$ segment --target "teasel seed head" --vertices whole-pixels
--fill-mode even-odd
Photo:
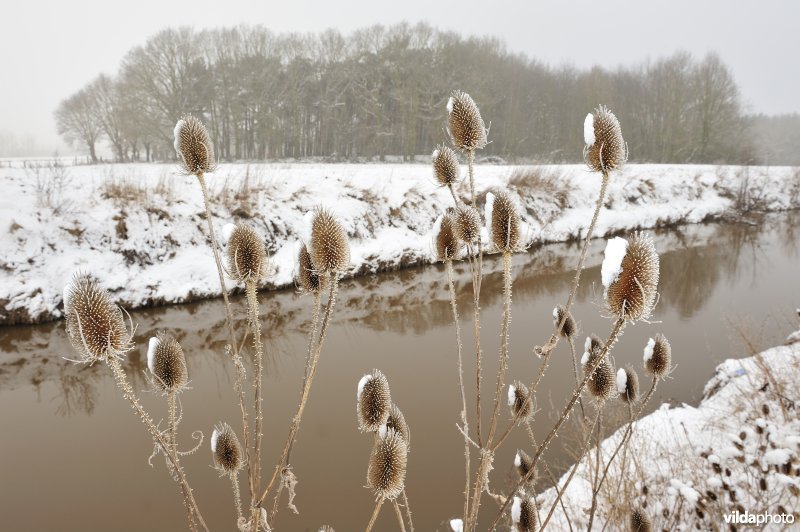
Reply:
[[[518,416],[518,423],[522,423],[529,418],[533,410],[533,401],[530,393],[527,387],[519,381],[516,381],[508,386],[508,393],[507,402],[513,416]]]
[[[180,161],[182,170],[188,174],[197,175],[214,171],[216,167],[213,144],[206,128],[200,120],[191,115],[187,115],[177,121],[174,131],[174,146]]]
[[[358,383],[357,394],[357,409],[358,427],[361,432],[376,432],[384,425],[392,412],[392,404],[388,381],[382,372],[376,369],[370,374],[364,375]]]
[[[227,266],[228,272],[232,279],[243,282],[257,282],[265,275],[267,268],[267,256],[265,242],[255,229],[247,225],[241,224],[227,224],[223,229],[223,238],[226,244],[227,260]]]
[[[464,151],[470,151],[483,148],[487,143],[487,131],[478,107],[472,98],[465,92],[455,90],[451,94],[447,104],[447,108],[449,115],[449,132],[453,145],[458,149]]]
[[[651,520],[642,508],[636,508],[632,509],[630,516],[630,528],[631,532],[652,532],[653,529]]]
[[[480,215],[474,207],[466,205],[458,205],[452,212],[452,222],[454,234],[459,241],[469,244],[476,243],[480,239],[481,227],[481,222]]]
[[[378,431],[378,436],[375,441],[369,463],[367,475],[367,486],[375,492],[376,497],[381,497],[388,500],[394,500],[403,492],[406,472],[408,447],[405,439],[394,430],[383,425]]]
[[[659,333],[654,338],[650,338],[644,350],[644,362],[646,371],[651,375],[658,378],[664,378],[669,375],[671,368],[671,346],[669,342],[663,334]]]
[[[584,138],[585,142],[584,153],[584,160],[592,171],[607,173],[622,166],[628,159],[627,145],[623,138],[620,125],[615,115],[601,104],[594,112],[587,115],[584,124]]]
[[[455,152],[447,146],[441,145],[436,148],[432,154],[432,162],[434,171],[434,175],[440,186],[450,186],[457,183],[460,178],[460,173],[458,160]]]
[[[316,272],[321,275],[329,274],[337,277],[346,271],[350,264],[350,248],[347,234],[341,222],[336,218],[332,212],[322,207],[318,207],[314,210],[306,214],[306,245]]]
[[[564,323],[559,332],[561,336],[566,338],[574,336],[577,332],[577,326],[571,313],[567,313],[566,320],[563,315],[565,311],[563,306],[559,305],[553,309],[553,313],[554,325],[558,326],[558,325],[564,318]]]
[[[434,224],[433,231],[435,241],[436,259],[439,261],[444,262],[458,258],[460,245],[458,239],[455,237],[453,220],[450,214],[446,214],[439,217]]]
[[[150,337],[147,355],[147,365],[149,370],[154,377],[155,384],[161,391],[169,393],[181,391],[188,384],[188,372],[184,353],[182,347],[173,336],[160,332],[156,337]]]
[[[614,371],[606,355],[595,370],[588,382],[588,389],[592,396],[600,400],[605,400],[611,397],[616,389],[616,381]],[[602,349],[594,351],[585,352],[581,361],[584,373],[588,374],[602,352]]]
[[[392,404],[391,410],[386,422],[387,428],[395,430],[397,434],[405,439],[407,446],[410,451],[410,430],[405,419],[403,414],[397,406],[396,404]]]
[[[657,290],[659,278],[659,258],[651,238],[638,232],[626,245],[624,254],[618,264],[619,255],[624,239],[617,238],[609,240],[606,250],[606,259],[603,263],[603,283],[605,287],[605,298],[608,309],[618,318],[633,321],[649,318],[657,298]],[[609,259],[609,251],[613,246],[612,255]]]
[[[243,466],[243,459],[242,450],[237,437],[232,428],[226,423],[221,423],[216,425],[212,433],[211,440],[211,448],[215,467],[220,471],[229,474],[235,473]]]
[[[518,449],[515,457],[514,464],[520,477],[523,478],[527,476],[531,468],[533,463],[531,457],[521,449]],[[530,479],[533,481],[533,478]]]
[[[535,532],[537,528],[537,513],[535,497],[522,496],[524,497],[515,496],[513,502],[511,510],[512,518],[512,522],[518,532]]]
[[[630,365],[624,368],[620,368],[617,372],[617,391],[621,400],[627,403],[633,403],[637,401],[639,394],[639,384],[638,375]]]
[[[106,360],[110,357],[119,357],[132,348],[132,333],[128,329],[121,308],[114,304],[108,291],[102,288],[96,280],[86,274],[76,274],[64,289],[63,300],[67,334],[73,347],[80,356],[79,361],[92,363]]]
[[[604,346],[604,342],[595,334],[591,334],[585,339],[584,350],[587,354],[598,353],[602,350]],[[589,356],[589,355],[584,354],[584,357]]]
[[[305,244],[301,242],[298,257],[298,263],[297,284],[302,292],[318,294],[327,286],[328,277],[319,275],[316,271],[310,255]]]
[[[491,241],[498,250],[505,253],[512,253],[521,249],[521,220],[516,206],[509,194],[503,191],[499,191],[495,194],[490,192],[486,194],[485,217],[488,231]]]

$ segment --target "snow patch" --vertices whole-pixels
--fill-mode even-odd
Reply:
[[[627,249],[628,241],[620,237],[615,237],[608,240],[604,254],[604,259],[602,263],[601,270],[602,284],[607,289],[612,283],[616,281],[622,271],[621,263],[625,256]]]
[[[581,363],[582,365],[586,365],[589,361],[590,355],[589,351],[585,351],[581,359]]]
[[[215,428],[212,433],[210,443],[212,452],[216,452],[216,447],[218,438],[220,434],[219,430]]]
[[[448,113],[452,113],[454,102],[454,101],[453,97],[450,97],[447,102],[446,106]]]
[[[182,160],[182,157],[180,147],[180,132],[184,125],[184,121],[182,118],[177,121],[173,132],[174,140],[174,148],[180,160]]]
[[[440,151],[438,148],[434,150],[431,157],[434,161],[439,155]]]
[[[517,525],[520,521],[521,515],[521,505],[522,501],[520,497],[515,496],[513,502],[511,511],[512,515],[512,522]]]
[[[592,340],[590,336],[587,336],[584,344],[584,348],[586,352],[590,351],[591,350]]]
[[[387,424],[382,424],[384,425],[381,425],[378,431],[378,436],[379,434],[380,439],[384,439],[386,436],[388,429],[388,428]]]
[[[552,312],[553,318],[557,323],[558,321],[558,307],[554,307]]]
[[[449,522],[450,527],[452,531],[453,532],[463,532],[463,520],[461,519],[451,519]]]
[[[620,368],[617,373],[616,380],[618,393],[623,394],[626,392],[627,384],[627,375],[626,371],[622,368]]]
[[[159,345],[161,341],[156,337],[151,337],[149,340],[147,355],[147,365],[151,373],[155,374],[155,352]]]
[[[363,392],[364,387],[368,381],[369,382],[372,378],[372,375],[368,374],[362,377],[358,383],[357,390],[357,400],[360,401],[361,396]]]
[[[652,357],[654,349],[655,344],[655,340],[653,338],[649,338],[648,342],[644,349],[643,354],[643,359],[645,362],[649,361]]]
[[[315,211],[312,210],[307,212],[303,217],[303,226],[302,239],[306,246],[308,252],[313,255],[312,250],[312,234],[313,222],[315,215]]]
[[[236,228],[236,225],[232,223],[227,223],[229,224],[224,225],[222,231],[222,241],[223,245],[227,245],[232,235]]]
[[[593,146],[596,140],[594,130],[594,118],[593,114],[589,113],[586,117],[584,123],[584,140],[587,147]]]
[[[767,464],[780,466],[785,464],[789,462],[791,458],[791,452],[786,449],[772,449],[774,450],[767,451],[764,455],[764,460]]]
[[[508,396],[507,400],[508,402],[508,406],[512,406],[515,402],[516,396],[515,397],[516,391],[516,387],[513,385],[509,385],[508,390]]]
[[[520,467],[521,465],[521,457],[519,452],[518,450],[515,456],[514,463],[514,464],[516,467]]]
[[[495,199],[495,195],[491,192],[487,192],[486,197],[486,201],[484,209],[485,219],[485,224],[487,229],[490,234],[491,228],[493,211],[493,207]]]

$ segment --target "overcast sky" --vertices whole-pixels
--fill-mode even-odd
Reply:
[[[609,67],[657,58],[683,48],[699,56],[715,50],[732,69],[750,111],[769,113],[800,112],[800,2],[789,0],[653,0],[555,1],[463,0],[456,2],[441,0],[334,0],[322,1],[294,0],[229,0],[174,2],[167,0],[138,0],[128,3],[99,0],[4,0],[0,15],[0,133],[12,132],[19,138],[33,136],[40,147],[64,150],[56,134],[52,112],[60,101],[101,72],[114,73],[125,53],[164,27],[188,25],[200,28],[260,23],[276,32],[307,32],[335,28],[345,32],[375,24],[426,21],[439,28],[470,34],[487,34],[502,37],[510,48],[551,64],[569,63],[580,68],[597,64]]]

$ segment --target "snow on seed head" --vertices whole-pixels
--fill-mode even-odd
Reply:
[[[517,207],[509,194],[503,191],[498,191],[494,193],[487,193],[485,210],[487,230],[494,246],[503,253],[512,253],[521,249],[521,221]]]
[[[639,393],[639,385],[638,376],[631,366],[627,366],[627,367],[619,369],[617,373],[617,391],[621,400],[628,403],[633,403],[638,399]]]
[[[621,260],[619,256],[622,245],[613,244],[610,240],[606,250],[606,259],[603,264],[602,271],[607,309],[618,318],[631,321],[649,318],[656,301],[659,276],[659,259],[651,238],[638,232],[626,245]]]
[[[532,397],[527,387],[521,381],[516,381],[508,386],[508,404],[512,415],[518,417],[518,423],[522,423],[529,418],[532,412]]]
[[[308,227],[306,244],[313,264],[316,271],[321,274],[328,274],[339,275],[346,271],[350,263],[350,248],[347,234],[341,222],[334,216],[332,212],[322,207],[317,207],[311,215],[307,214],[306,219]]]
[[[232,428],[226,423],[219,423],[214,428],[211,439],[211,448],[215,467],[220,471],[228,474],[232,474],[239,470],[242,466],[242,450],[237,437]]]
[[[469,151],[483,148],[487,143],[487,131],[478,107],[473,100],[467,93],[457,90],[452,93],[447,105],[449,116],[448,123],[450,136],[453,144],[458,150]]]
[[[186,115],[178,121],[174,129],[174,145],[182,170],[188,174],[199,175],[213,171],[216,166],[213,145],[207,130],[201,121],[190,115]]]
[[[149,342],[147,358],[149,370],[153,376],[155,386],[163,392],[178,392],[185,388],[188,382],[188,374],[185,357],[182,347],[172,336],[165,333],[159,333],[157,337],[151,337]]]
[[[450,148],[446,146],[438,146],[432,155],[432,164],[434,172],[434,176],[439,185],[444,186],[450,186],[458,182],[460,176],[459,163],[455,152]]]
[[[536,502],[534,497],[523,497],[515,496],[513,502],[511,510],[512,518],[512,522],[518,532],[535,532],[537,525],[537,515]]]
[[[455,518],[457,519],[451,519],[449,522],[450,527],[452,532],[463,532],[463,520],[461,519]]]
[[[607,356],[605,356],[591,375],[588,385],[588,389],[593,397],[599,400],[605,400],[611,397],[615,390],[616,386],[616,380],[614,371],[609,361]],[[596,363],[598,358],[603,350],[594,350],[591,352],[587,352],[581,360],[584,373],[588,374]]]
[[[296,283],[300,291],[308,293],[319,294],[327,285],[328,277],[319,275],[316,271],[305,243],[301,242],[299,247],[298,256],[298,266]]]
[[[530,456],[522,450],[518,449],[515,457],[514,464],[520,477],[523,478],[527,476],[532,466],[533,462]],[[532,484],[535,479],[531,478],[530,480]]]
[[[361,432],[376,432],[387,420],[391,413],[392,404],[388,381],[382,372],[376,369],[370,374],[364,376],[358,383],[357,396],[357,411],[358,427]]]
[[[257,232],[252,227],[242,224],[238,224],[230,231],[226,247],[228,272],[234,280],[244,282],[256,282],[262,278],[266,272],[267,266],[267,258],[265,242]]]
[[[664,378],[671,372],[671,346],[669,342],[663,334],[659,333],[655,337],[650,339],[644,350],[644,360],[646,372],[655,377]]]
[[[584,160],[592,171],[607,173],[622,166],[628,160],[627,146],[623,138],[619,122],[614,114],[609,111],[606,107],[601,105],[592,114],[588,114],[584,122]]]
[[[375,441],[369,462],[367,474],[367,486],[379,497],[390,500],[397,498],[403,492],[406,472],[408,448],[405,439],[393,429],[384,427]]]
[[[384,426],[388,429],[392,429],[396,431],[398,435],[404,439],[409,449],[410,449],[410,430],[403,414],[395,403],[391,405],[390,413]]]
[[[554,326],[560,324],[563,318],[564,322],[558,333],[563,337],[572,337],[577,331],[577,326],[571,313],[567,312],[566,315],[566,319],[564,319],[564,307],[560,305],[553,309]]]
[[[477,242],[480,238],[481,226],[481,222],[479,213],[474,207],[466,205],[458,205],[451,214],[452,218],[453,231],[457,239],[461,242],[469,244]]]

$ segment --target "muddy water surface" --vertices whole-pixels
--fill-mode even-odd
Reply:
[[[344,281],[293,457],[293,468],[299,480],[295,502],[299,516],[281,508],[278,530],[315,530],[328,523],[340,531],[363,529],[373,507],[372,494],[364,488],[371,438],[356,431],[355,386],[364,373],[379,367],[389,378],[393,399],[405,414],[413,436],[406,484],[417,530],[447,530],[445,522],[460,513],[464,483],[463,448],[456,426],[460,407],[454,332],[443,268],[427,267]],[[76,366],[61,359],[73,355],[60,322],[41,326],[0,328],[0,516],[5,530],[183,530],[186,522],[178,488],[168,477],[161,457],[147,463],[152,447],[144,429],[116,389],[108,368]],[[613,354],[616,365],[632,364],[639,370],[646,339],[660,330],[671,340],[677,368],[671,380],[660,386],[651,407],[664,402],[697,403],[715,365],[726,357],[746,354],[736,328],[744,329],[758,348],[779,343],[798,324],[793,310],[800,305],[799,270],[800,214],[771,215],[756,225],[708,224],[654,232],[662,261],[661,299],[652,322],[628,327]],[[152,393],[144,377],[147,338],[162,329],[177,335],[187,354],[192,387],[181,396],[183,411],[179,437],[183,449],[192,447],[191,431],[202,430],[209,437],[213,424],[224,419],[240,430],[231,368],[223,352],[226,336],[220,300],[134,312],[137,346],[124,365],[144,403],[157,420],[167,416],[164,399]],[[271,473],[297,403],[304,364],[311,299],[287,291],[260,294],[268,349],[265,404],[265,475]],[[565,300],[579,251],[577,244],[549,245],[514,257],[514,281],[509,378],[531,382],[540,365],[530,349],[550,335],[552,306]],[[212,469],[208,441],[183,461],[206,521],[213,530],[233,530],[234,510],[229,482]],[[502,304],[500,264],[492,258],[483,287],[484,413],[491,409]],[[534,434],[542,440],[574,384],[571,355],[562,342],[540,388]],[[588,331],[607,336],[611,321],[603,317],[599,268],[604,241],[594,241],[574,312],[581,328],[580,345]],[[458,265],[457,279],[470,409],[474,416],[474,361],[470,303],[471,285],[466,265]],[[530,447],[527,435],[520,429],[498,450],[492,481],[495,492],[509,486],[515,449]],[[567,467],[574,440],[568,431],[550,448],[546,461],[555,476]],[[383,511],[377,530],[395,529],[393,512]],[[497,506],[485,498],[481,515],[493,518]],[[244,319],[243,299],[234,299],[238,317]],[[504,429],[510,415],[503,407],[500,428]]]

